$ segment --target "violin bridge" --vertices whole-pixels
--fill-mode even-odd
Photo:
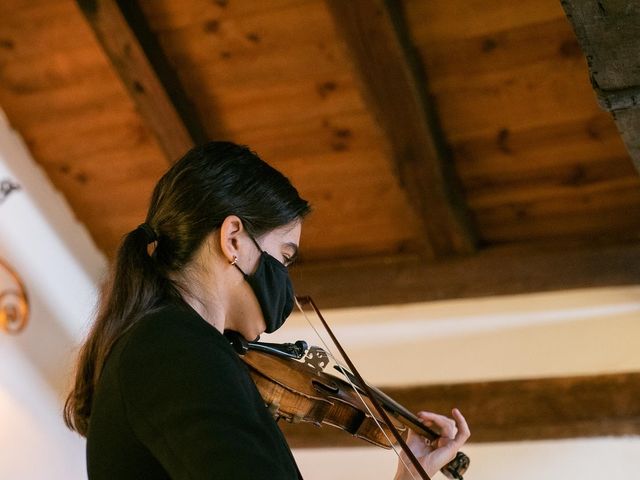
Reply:
[[[329,358],[326,352],[322,348],[315,346],[313,346],[308,349],[307,353],[303,359],[303,363],[308,366],[317,371],[323,371],[325,367],[329,364]]]

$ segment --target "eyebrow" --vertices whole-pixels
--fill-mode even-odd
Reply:
[[[298,245],[292,242],[288,242],[284,244],[284,246],[289,247],[293,250],[293,253],[289,259],[287,263],[290,265],[294,263],[297,260],[299,251]]]

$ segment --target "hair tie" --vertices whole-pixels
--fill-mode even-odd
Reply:
[[[147,244],[149,244],[157,240],[158,236],[155,231],[150,225],[145,222],[141,224],[136,228],[142,230],[145,234],[147,238]]]

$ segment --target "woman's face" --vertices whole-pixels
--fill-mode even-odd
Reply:
[[[266,252],[287,267],[294,263],[298,255],[301,232],[301,221],[295,221],[268,232],[255,239],[258,247],[251,239],[245,230],[237,236],[236,249],[238,259],[237,265],[244,273],[251,275],[256,271],[261,254],[261,250]],[[248,282],[245,281],[240,272],[234,268],[228,273],[240,281],[233,290],[234,305],[228,313],[226,327],[237,331],[248,339],[255,339],[266,330],[266,325],[258,302]]]

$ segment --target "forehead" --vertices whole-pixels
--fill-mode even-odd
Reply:
[[[301,221],[295,221],[277,228],[264,235],[264,240],[268,242],[287,243],[292,243],[299,244],[301,232]]]

